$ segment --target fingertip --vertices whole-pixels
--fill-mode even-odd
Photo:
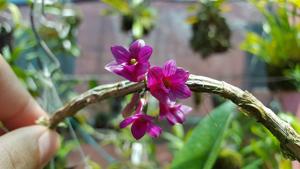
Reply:
[[[57,132],[54,131],[47,128],[41,135],[38,141],[39,151],[39,155],[41,167],[44,167],[53,157],[58,149],[60,145],[60,138]]]
[[[30,126],[17,129],[5,134],[0,137],[0,168],[22,168],[30,169],[43,168],[47,163],[53,156],[57,150],[59,146],[59,137],[56,132],[51,130],[44,126],[38,125],[33,125],[35,126]]]

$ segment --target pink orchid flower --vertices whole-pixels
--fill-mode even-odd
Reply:
[[[167,100],[175,101],[177,99],[183,99],[187,98],[191,96],[191,92],[187,85],[184,83],[188,80],[189,74],[189,72],[181,68],[176,67],[176,62],[173,60],[168,60],[161,69],[161,67],[154,66],[148,71],[147,80],[147,86],[149,89],[152,95],[156,98],[161,102],[167,102]]]
[[[144,79],[145,75],[148,70],[150,66],[149,59],[152,53],[152,48],[144,44],[146,43],[142,40],[136,40],[130,45],[129,50],[126,49],[122,46],[113,46],[111,47],[111,51],[115,59],[115,61],[113,61],[105,66],[105,69],[116,74],[121,76],[131,81],[136,82],[140,81]]]
[[[168,101],[170,102],[164,103],[160,102],[159,106],[160,108],[160,114],[159,112],[160,119],[165,118],[166,118],[171,125],[178,123],[182,124],[185,120],[185,115],[191,111],[193,109],[190,107],[185,105],[179,104],[174,103],[176,102],[172,102]]]
[[[138,103],[135,112],[135,114],[129,117],[126,117],[120,124],[120,128],[124,128],[131,124],[132,124],[131,129],[132,135],[133,135],[135,139],[139,140],[141,138],[147,133],[152,137],[158,137],[161,133],[162,132],[161,128],[153,124],[153,117],[142,113],[142,110],[145,104],[146,104],[146,100],[143,98],[139,99],[139,97],[138,94],[135,94],[132,99],[132,102],[135,102],[138,98]],[[130,109],[132,110],[133,106],[132,108],[128,108],[128,110]],[[131,106],[132,105],[128,106],[131,107]]]
[[[139,140],[141,138],[147,133],[152,137],[158,137],[161,133],[162,132],[161,128],[153,124],[153,117],[150,116],[142,113],[138,113],[125,119],[120,123],[120,128],[124,128],[131,124],[132,124],[131,129],[132,135],[133,135],[135,139]]]

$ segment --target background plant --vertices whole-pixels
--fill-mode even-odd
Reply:
[[[274,2],[268,1],[258,1],[260,2],[254,0],[253,3],[265,18],[266,19],[263,25],[263,32],[261,35],[253,32],[248,32],[245,40],[241,46],[243,50],[251,53],[258,57],[267,63],[267,69],[269,76],[274,77],[279,77],[283,76],[287,78],[283,82],[269,83],[271,89],[299,89],[299,81],[295,80],[290,80],[296,78],[293,74],[294,70],[300,65],[300,43],[298,35],[300,31],[300,26],[296,19],[299,16],[297,3],[295,3],[284,1],[278,1]]]
[[[166,133],[164,137],[167,138],[169,144],[175,154],[175,157],[172,162],[172,168],[180,168],[183,166],[188,166],[188,168],[204,169],[208,168],[217,169],[226,169],[230,168],[235,169],[255,169],[259,168],[264,169],[292,169],[291,161],[287,160],[280,152],[280,146],[278,140],[265,128],[256,122],[254,119],[250,120],[243,114],[238,112],[234,105],[230,104],[229,102],[225,102],[214,110],[198,123],[196,127],[191,129],[183,135],[179,136],[176,134]],[[279,116],[290,123],[299,132],[299,122],[296,117],[288,113],[280,113]]]
[[[153,28],[154,28],[155,24],[156,13],[155,9],[151,8],[150,5],[150,1],[146,0],[103,0],[101,1],[108,5],[113,9],[103,12],[107,14],[116,13],[120,14],[121,20],[121,29],[126,32],[130,32],[133,38],[134,39],[138,39],[150,33]]]
[[[199,52],[203,58],[205,58],[214,53],[218,53],[227,51],[230,46],[230,42],[231,32],[229,27],[225,19],[222,15],[221,10],[221,5],[226,1],[222,0],[212,1],[206,0],[202,0],[197,4],[196,8],[191,11],[197,11],[195,15],[188,18],[187,21],[191,25],[192,29],[192,35],[190,41],[191,48],[196,52]]]

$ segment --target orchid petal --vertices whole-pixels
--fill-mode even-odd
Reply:
[[[173,85],[170,91],[170,98],[173,102],[176,98],[180,99],[184,99],[190,97],[192,93],[191,92],[187,85],[183,84],[178,84],[174,86]]]
[[[164,76],[165,76],[167,77],[172,75],[175,74],[175,73],[177,69],[175,60],[171,59],[172,60],[168,60],[164,65],[163,68],[163,72]]]
[[[141,119],[143,119],[147,121],[152,122],[153,118],[153,117],[145,114],[139,113],[135,115],[137,117]]]
[[[171,80],[173,84],[180,83],[185,83],[188,79],[189,76],[189,72],[181,68],[177,68],[176,72],[171,76]]]
[[[133,80],[134,78],[133,79],[132,74],[124,64],[119,64],[113,61],[113,62],[110,63],[105,66],[105,69],[111,72],[121,76],[129,80]]]
[[[119,127],[121,128],[125,128],[126,127],[135,121],[137,118],[136,116],[132,116],[130,117],[129,117],[125,119],[120,123]]]
[[[121,76],[131,81],[136,82],[137,82],[137,80],[132,71],[134,71],[134,67],[128,66],[129,65],[119,64],[115,62],[112,62],[108,64],[105,67],[105,69],[116,74]]]
[[[108,70],[108,71],[113,73],[121,71],[124,69],[124,66],[115,62],[116,61],[113,61],[111,62],[106,65],[105,64],[105,69]]]
[[[145,42],[142,40],[140,39],[135,41],[130,45],[129,50],[130,52],[133,56],[138,57],[139,52],[141,48],[145,46]]]
[[[177,112],[173,112],[175,113],[173,114],[176,119],[177,123],[181,123],[181,124],[185,121],[185,117],[184,114],[180,111],[175,111]]]
[[[153,85],[155,85],[159,83],[163,83],[162,82],[163,73],[162,68],[155,66],[151,68],[150,68],[148,72],[147,81],[148,88],[149,88]]]
[[[149,89],[152,95],[158,99],[159,100],[163,102],[163,101],[167,100],[169,91],[164,85],[161,78],[163,77],[162,68],[158,67],[153,67],[148,71],[147,86]]]
[[[159,137],[162,132],[162,129],[159,127],[155,125],[151,124],[150,123],[147,131],[147,132],[150,136],[155,138]]]
[[[117,63],[121,63],[128,62],[130,59],[130,54],[128,50],[121,46],[112,46],[111,49],[111,51]]]
[[[138,140],[144,136],[147,130],[148,124],[149,122],[139,118],[140,119],[135,120],[133,124],[132,125],[131,130],[132,134],[134,137],[134,138]]]
[[[179,111],[180,111],[185,115],[193,110],[192,109],[192,108],[188,106],[184,105],[181,105],[179,109]]]
[[[157,85],[152,86],[150,89],[149,88],[151,94],[158,100],[161,102],[165,102],[167,99],[168,101],[169,89],[166,89],[163,85],[159,84]]]
[[[159,112],[160,110],[159,114],[160,118],[162,118],[168,114],[169,113],[169,109],[168,104],[163,102],[159,102]]]
[[[146,45],[147,46],[142,47],[139,52],[137,56],[137,59],[139,63],[143,63],[148,62],[150,57],[152,54],[152,49],[151,47]]]
[[[169,89],[166,88],[163,83],[161,78],[163,77],[162,68],[158,67],[153,67],[148,71],[147,86],[149,89],[152,95],[158,99],[158,100],[165,101],[168,97]]]
[[[150,67],[150,63],[148,62],[144,63],[138,63],[135,67],[135,76],[137,81],[140,81],[144,79],[147,72]]]
[[[171,125],[175,125],[177,122],[177,120],[173,114],[169,113],[166,115],[166,118]]]

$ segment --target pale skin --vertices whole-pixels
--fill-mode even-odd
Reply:
[[[59,147],[59,139],[58,134],[54,131],[50,130],[46,127],[39,125],[35,125],[35,121],[40,117],[48,115],[45,112],[22,86],[13,72],[2,56],[0,54],[0,120],[10,132],[4,134],[4,132],[0,130],[0,168],[11,169],[41,169],[48,163]]]

